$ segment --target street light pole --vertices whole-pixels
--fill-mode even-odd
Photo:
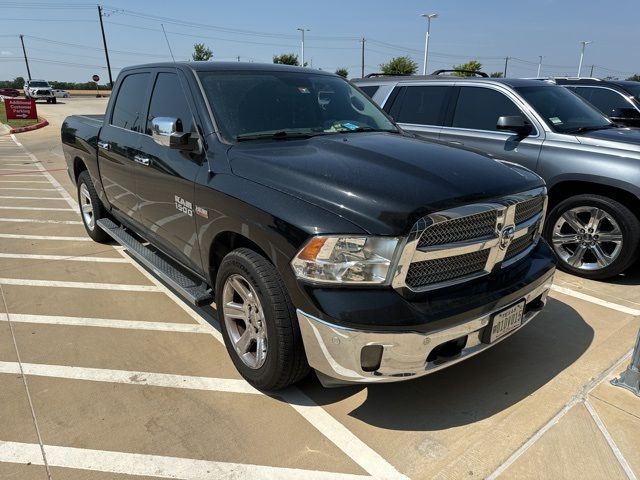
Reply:
[[[304,52],[305,46],[305,32],[311,31],[309,29],[301,28],[297,28],[297,30],[301,32],[302,37],[301,44],[301,64],[304,68],[305,64],[305,59],[304,61],[305,56]]]
[[[422,14],[421,16],[427,19],[427,30],[425,38],[425,49],[424,54],[423,71],[423,75],[427,74],[428,50],[429,46],[430,30],[431,20],[438,17],[438,13],[433,13],[431,14]]]
[[[581,72],[584,56],[586,46],[594,42],[591,41],[582,41],[580,42],[582,46],[579,64],[578,71],[578,78],[582,77],[581,76]]]
[[[21,41],[23,52],[25,62],[27,70],[28,76],[28,80],[31,80],[31,76],[30,71],[28,60],[24,44],[23,36],[21,33],[19,36]]]
[[[102,36],[105,53],[106,60],[109,78],[109,83],[111,88],[113,88],[113,81],[107,45],[105,33],[104,31],[103,20],[102,21],[103,15],[102,6],[99,5],[97,6],[98,10],[99,18]]]
[[[537,78],[540,78],[542,65],[543,56],[539,56],[539,61],[537,73]]]

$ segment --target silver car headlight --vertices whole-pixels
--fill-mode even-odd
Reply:
[[[384,284],[389,281],[390,269],[400,239],[393,237],[343,236],[315,236],[309,240],[293,259],[291,263],[293,270],[298,278],[314,282],[332,284]]]

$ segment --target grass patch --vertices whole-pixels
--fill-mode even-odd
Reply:
[[[13,128],[18,128],[27,126],[32,125],[38,123],[38,120],[31,119],[19,120],[7,120],[6,116],[6,112],[5,108],[4,101],[0,101],[0,122],[8,125]]]

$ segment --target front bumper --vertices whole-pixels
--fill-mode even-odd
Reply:
[[[358,330],[332,324],[297,309],[297,315],[309,365],[317,371],[325,384],[373,383],[390,382],[416,378],[452,365],[481,352],[510,336],[534,318],[544,306],[553,280],[553,271],[537,286],[525,291],[511,305],[524,299],[526,304],[521,325],[490,344],[482,342],[483,334],[493,314],[504,309],[503,306],[473,319],[461,321],[445,328],[428,332],[376,331]],[[382,352],[379,365],[374,371],[364,371],[362,364],[362,356],[363,348],[370,345],[382,346]],[[457,341],[464,347],[451,356],[431,355],[437,347],[447,343]]]

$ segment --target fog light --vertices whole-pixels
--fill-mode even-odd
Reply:
[[[361,367],[363,371],[368,372],[372,372],[377,370],[380,368],[381,360],[383,349],[383,345],[369,345],[362,348],[361,353]]]

